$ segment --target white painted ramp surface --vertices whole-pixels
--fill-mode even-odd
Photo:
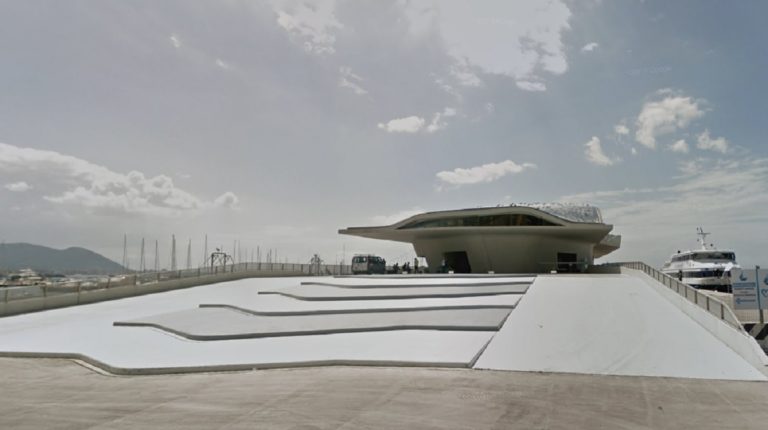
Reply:
[[[508,294],[476,297],[360,300],[330,301],[303,301],[276,295],[263,295],[258,292],[297,286],[302,281],[329,281],[334,278],[257,278],[229,282],[9,317],[0,319],[0,353],[63,354],[80,354],[114,367],[139,371],[158,369],[185,369],[194,368],[220,370],[237,366],[286,366],[310,364],[351,363],[394,365],[469,366],[490,339],[493,331],[475,331],[402,330],[211,341],[193,341],[152,328],[113,327],[115,321],[143,318],[159,314],[193,310],[206,303],[231,304],[258,311],[293,311],[414,308],[429,307],[501,306],[514,307],[520,296]],[[403,281],[392,279],[394,285]]]
[[[302,285],[286,287],[278,290],[262,290],[260,294],[277,294],[300,300],[316,301],[331,300],[335,301],[344,300],[382,300],[432,298],[456,298],[511,294],[524,294],[530,284],[508,284],[488,286],[437,286],[403,287],[392,286],[382,287],[355,288],[320,285]]]
[[[718,339],[639,279],[625,275],[565,276],[539,276],[476,363],[474,368],[524,371],[531,371],[740,380],[766,380],[765,376]]]
[[[154,327],[190,339],[204,341],[293,336],[401,330],[497,331],[512,309],[507,308],[431,309],[357,312],[279,315],[254,315],[228,308],[212,308],[208,307],[161,314],[134,320],[114,322],[114,326]]]

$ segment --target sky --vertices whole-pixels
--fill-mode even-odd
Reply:
[[[419,212],[529,202],[566,202],[594,204],[623,239],[622,248],[604,261],[640,260],[658,266],[675,250],[696,247],[696,227],[703,227],[717,246],[735,250],[741,265],[768,264],[768,145],[764,142],[768,89],[765,78],[768,3],[757,1],[565,1],[354,0],[86,1],[0,0],[0,241],[28,242],[60,248],[83,246],[121,262],[125,234],[132,268],[137,268],[142,237],[147,241],[147,259],[152,259],[157,240],[161,267],[169,266],[171,235],[176,235],[180,266],[191,240],[193,267],[203,261],[205,234],[211,248],[275,251],[280,261],[307,262],[315,252],[328,264],[346,260],[356,253],[375,253],[402,263],[414,257],[411,245],[338,235],[340,227],[389,224]]]

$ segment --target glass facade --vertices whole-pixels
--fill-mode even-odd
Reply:
[[[426,228],[465,227],[499,227],[522,226],[562,226],[533,215],[523,214],[499,214],[497,215],[467,216],[459,217],[450,217],[419,221],[408,224],[399,228],[403,229]]]

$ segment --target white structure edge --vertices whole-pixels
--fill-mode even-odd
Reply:
[[[621,267],[622,273],[640,278],[661,295],[704,328],[761,372],[768,375],[768,357],[753,337],[730,326],[698,306],[657,281],[645,273],[639,270]]]

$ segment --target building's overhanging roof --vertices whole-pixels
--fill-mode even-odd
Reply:
[[[461,234],[539,235],[563,237],[594,242],[599,250],[604,255],[618,248],[620,237],[606,241],[607,237],[613,226],[602,222],[599,209],[590,206],[576,205],[551,205],[550,209],[557,206],[561,208],[561,217],[553,214],[554,210],[547,211],[536,207],[514,205],[507,206],[476,208],[430,212],[415,215],[388,226],[352,227],[339,230],[341,234],[377,239],[411,243],[418,239],[446,237]],[[557,226],[508,226],[409,228],[404,227],[416,222],[444,218],[480,215],[506,214],[509,213],[534,215],[553,223]],[[574,221],[564,218],[565,216],[581,221]],[[585,222],[589,219],[601,222]]]
[[[621,244],[621,236],[619,235],[607,234],[594,248],[594,258],[599,258],[609,254],[619,249]]]

